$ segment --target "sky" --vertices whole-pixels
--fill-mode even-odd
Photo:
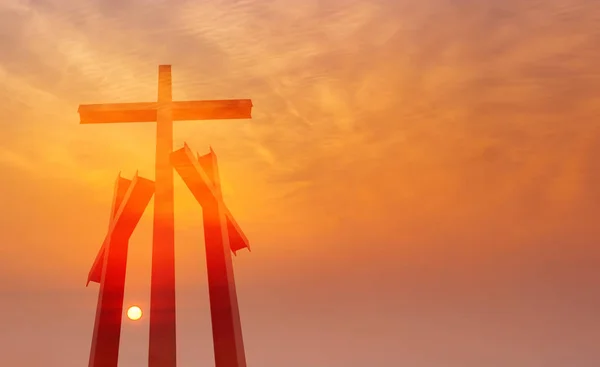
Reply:
[[[106,233],[116,175],[154,177],[155,123],[79,125],[78,104],[156,101],[158,64],[172,64],[174,100],[251,98],[254,104],[252,120],[175,122],[174,144],[206,154],[211,146],[217,154],[225,201],[249,239],[253,252],[239,251],[234,264],[248,366],[327,367],[398,366],[425,367],[592,367],[600,364],[600,246],[600,2],[593,0],[245,0],[145,1],[3,0],[0,4],[0,360],[0,366],[84,366],[88,361],[98,285],[85,286],[88,271]],[[200,208],[179,177],[175,177],[178,365],[212,365],[213,356]],[[131,239],[124,305],[139,305],[146,314],[139,322],[123,321],[119,367],[147,364],[148,320],[152,210],[149,206]]]

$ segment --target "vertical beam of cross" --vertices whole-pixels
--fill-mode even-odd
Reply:
[[[203,219],[206,257],[209,291],[215,360],[215,367],[246,367],[246,363],[238,304],[227,223],[226,209],[223,200],[216,156],[212,150],[208,155],[199,157],[199,163],[206,173],[213,185],[216,195],[215,200],[209,200],[203,203]]]
[[[128,248],[128,238],[114,235],[110,238],[106,247],[99,250],[102,254],[101,265],[96,267],[100,274],[97,306],[88,367],[117,366],[119,348],[125,277],[125,271]],[[109,223],[109,232],[113,225],[117,212],[123,201],[126,192],[132,181],[119,176],[115,185],[115,191]]]
[[[154,192],[154,185],[152,181],[141,178],[136,175],[132,181],[119,177],[116,184],[115,191],[108,232],[90,272],[89,281],[100,282],[97,307],[89,361],[89,367],[117,367],[118,360],[126,268],[129,239],[144,211]]]
[[[233,217],[225,205],[223,200],[216,156],[212,148],[209,154],[196,158],[186,144],[182,149],[175,151],[171,154],[171,160],[175,169],[186,184],[198,202],[202,206],[208,281],[215,362],[215,367],[246,367],[246,363],[237,295],[236,291],[231,252],[232,246],[230,241],[245,237],[239,226],[233,225],[234,221]],[[249,247],[247,240],[233,248],[244,247]]]
[[[150,307],[149,346],[149,367],[176,367],[176,321],[174,235],[174,206],[173,169],[170,163],[170,155],[173,149],[172,92],[171,65],[160,65],[159,72],[155,168],[155,191],[153,237]]]

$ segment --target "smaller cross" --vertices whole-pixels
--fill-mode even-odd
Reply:
[[[104,241],[88,277],[88,283],[92,281],[100,283],[94,328],[89,360],[89,367],[112,366],[117,366],[118,360],[125,281],[128,246],[130,237],[154,193],[154,182],[141,178],[136,175],[132,181],[119,176],[115,186],[115,191],[109,224],[109,229]]]
[[[235,247],[248,247],[245,236],[231,215],[223,200],[216,156],[212,148],[207,155],[195,157],[186,143],[183,148],[173,152],[171,156],[172,165],[182,178],[202,208],[205,240],[206,258],[215,362],[215,367],[246,367],[246,362],[238,303],[231,254],[231,249]],[[245,240],[238,245],[232,245],[241,239]]]

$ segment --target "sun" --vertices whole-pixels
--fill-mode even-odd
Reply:
[[[127,313],[127,317],[131,320],[135,321],[140,319],[142,316],[142,311],[140,307],[136,306],[132,306],[128,308]]]

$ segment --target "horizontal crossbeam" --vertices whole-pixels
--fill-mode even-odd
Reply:
[[[173,166],[182,178],[196,199],[201,204],[209,200],[216,200],[219,196],[212,181],[206,173],[186,143],[184,147],[171,153],[171,161]],[[224,208],[231,250],[235,253],[239,250],[245,248],[251,249],[247,238],[231,213],[224,204]]]
[[[140,177],[136,174],[132,180],[119,178],[113,203],[113,217],[107,234],[88,274],[87,286],[91,282],[100,283],[103,268],[105,252],[113,236],[124,238],[129,238],[140,219],[154,193],[154,182]],[[123,193],[123,186],[127,184],[127,190]]]
[[[210,120],[229,119],[247,119],[251,118],[252,103],[250,99],[240,99],[238,100],[218,100],[196,101],[183,101],[171,102],[172,116],[172,121]],[[138,103],[95,104],[81,105],[78,110],[81,124],[109,123],[132,122],[155,122],[157,119],[158,102],[144,102]]]

